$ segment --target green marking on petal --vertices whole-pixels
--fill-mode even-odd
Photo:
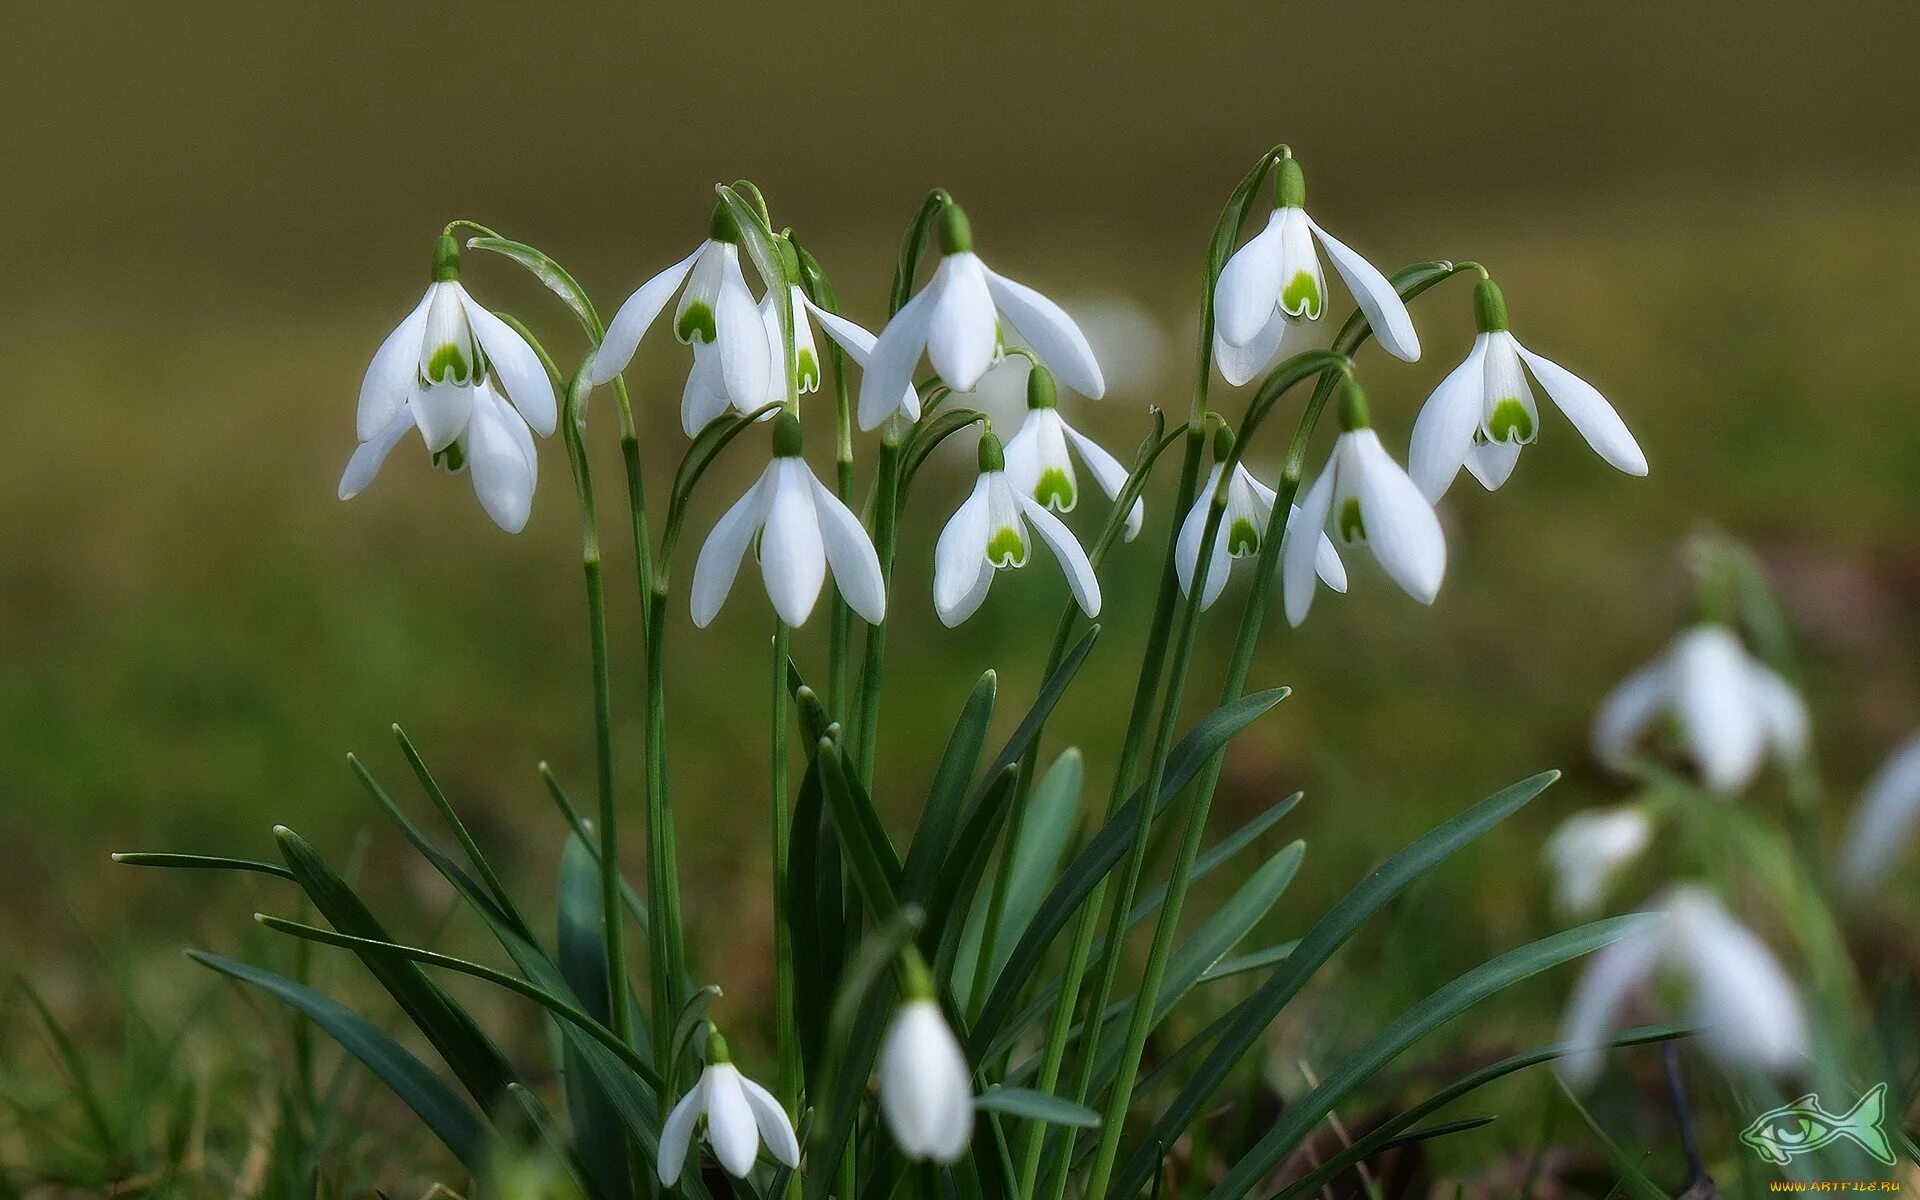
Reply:
[[[457,440],[443,449],[432,454],[431,459],[433,465],[450,473],[458,473],[466,467],[466,449],[463,440]]]
[[[1003,526],[991,534],[987,547],[987,558],[995,568],[1019,567],[1024,565],[1027,552],[1027,546],[1019,531],[1011,526]]]
[[[705,302],[695,301],[680,314],[676,327],[676,337],[683,343],[690,343],[697,340],[710,345],[716,340],[716,326],[713,311]]]
[[[1073,480],[1061,468],[1051,467],[1043,471],[1033,490],[1033,497],[1036,502],[1060,512],[1072,512],[1076,502],[1076,492]]]
[[[1366,533],[1358,498],[1348,498],[1342,505],[1338,520],[1338,532],[1343,542],[1351,544],[1365,539]]]
[[[1492,441],[1524,444],[1533,442],[1535,435],[1535,424],[1533,415],[1522,402],[1514,398],[1505,398],[1496,402],[1487,423],[1487,432]]]
[[[821,381],[821,372],[812,352],[803,347],[797,351],[796,358],[799,385],[802,391],[817,389]]]
[[[453,382],[461,385],[468,381],[470,369],[468,359],[459,346],[448,343],[437,348],[429,359],[425,373],[427,380],[433,383]]]
[[[1290,315],[1304,315],[1311,320],[1318,320],[1323,310],[1323,299],[1319,285],[1311,273],[1303,269],[1297,272],[1291,281],[1286,284],[1281,296],[1281,308]]]
[[[1252,521],[1243,517],[1233,519],[1228,532],[1228,548],[1230,557],[1238,558],[1248,556],[1258,552],[1261,538],[1260,532]]]

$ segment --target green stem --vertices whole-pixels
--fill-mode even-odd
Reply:
[[[677,838],[668,780],[665,686],[665,633],[667,598],[664,564],[655,580],[647,626],[646,683],[646,816],[648,831],[648,882],[651,935],[650,981],[656,1061],[669,1084],[675,1079],[677,1064],[672,1061],[672,1034],[682,1002],[680,982],[685,974],[677,864]]]
[[[896,546],[902,444],[895,420],[890,420],[883,438],[877,469],[873,532],[885,590],[890,594]],[[884,623],[868,627],[864,650],[860,692],[856,714],[856,741],[858,779],[871,790],[876,757],[880,694],[882,686],[886,628]]]
[[[791,818],[788,796],[788,752],[789,736],[787,663],[789,655],[789,629],[777,619],[772,643],[770,753],[772,852],[776,986],[776,1018],[780,1100],[790,1116],[797,1116],[802,1070],[796,1034],[795,970],[788,898]]]

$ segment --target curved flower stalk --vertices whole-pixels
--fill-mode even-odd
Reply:
[[[1007,469],[1005,454],[997,438],[988,431],[980,438],[978,456],[980,474],[973,490],[944,527],[935,547],[934,604],[941,621],[952,628],[979,609],[998,570],[1025,566],[1031,558],[1032,532],[1037,532],[1060,563],[1076,601],[1089,617],[1097,616],[1102,602],[1099,584],[1088,557],[1065,524],[1013,484]]]
[[[1661,975],[1675,975],[1686,989],[1689,1022],[1699,1025],[1707,1048],[1727,1066],[1785,1073],[1802,1063],[1809,1033],[1797,989],[1777,959],[1752,932],[1728,915],[1711,892],[1696,885],[1678,885],[1655,904],[1656,921],[1595,953],[1578,981],[1563,1024],[1562,1040],[1569,1051],[1557,1070],[1573,1088],[1590,1087],[1602,1071],[1605,1040],[1620,1023],[1626,1006]]]
[[[1646,476],[1648,468],[1644,454],[1618,414],[1595,387],[1565,369],[1525,348],[1509,331],[1507,307],[1500,289],[1489,277],[1477,285],[1475,301],[1478,334],[1466,359],[1442,380],[1423,407],[1414,425],[1409,456],[1410,473],[1429,500],[1436,501],[1447,491],[1463,464],[1487,490],[1496,490],[1509,478],[1523,447],[1538,439],[1538,407],[1527,380],[1527,368],[1578,432],[1607,463],[1632,476]]]
[[[1644,806],[1629,803],[1612,808],[1574,813],[1551,834],[1544,847],[1544,856],[1555,874],[1557,903],[1568,915],[1585,915],[1597,911],[1605,897],[1606,890],[1617,873],[1640,856],[1650,844],[1654,830],[1653,821]]]
[[[1202,610],[1210,608],[1223,592],[1235,561],[1258,556],[1278,498],[1274,491],[1258,481],[1242,462],[1235,462],[1227,493],[1227,505],[1212,551],[1201,603]],[[1233,447],[1233,432],[1222,424],[1214,436],[1215,463],[1182,524],[1176,546],[1176,568],[1182,593],[1191,596],[1209,511]],[[1321,532],[1314,567],[1319,580],[1338,593],[1348,589],[1345,568],[1331,540]],[[1282,558],[1300,516],[1300,507],[1290,504],[1280,550]]]
[[[1364,394],[1350,379],[1342,386],[1341,413],[1343,430],[1325,467],[1300,506],[1297,531],[1289,519],[1291,532],[1323,531],[1344,547],[1367,546],[1386,573],[1408,594],[1425,605],[1434,602],[1445,572],[1446,546],[1437,515],[1407,475],[1383,448],[1371,427]],[[1313,600],[1320,556],[1318,543],[1296,535],[1288,540],[1282,567],[1284,604],[1289,623],[1296,627],[1304,621]]]
[[[741,231],[737,220],[724,202],[715,207],[708,237],[693,253],[648,280],[625,301],[612,319],[588,369],[588,383],[598,387],[612,380],[631,362],[641,339],[682,284],[686,283],[675,317],[675,338],[693,348],[694,360],[683,395],[682,416],[690,434],[719,412],[729,405],[744,413],[763,407],[773,379],[779,378],[779,339],[769,337],[767,316],[748,288],[740,263]]]
[[[1749,654],[1730,627],[1706,621],[1683,633],[1664,655],[1628,676],[1603,702],[1595,718],[1591,739],[1593,754],[1602,764],[1623,772],[1630,768],[1636,743],[1662,716],[1671,718],[1679,748],[1693,764],[1706,786],[1725,795],[1738,792],[1750,783],[1769,753],[1783,761],[1792,761],[1804,751],[1809,734],[1805,703],[1785,679]]]
[[[731,1062],[727,1044],[718,1031],[708,1027],[705,1069],[693,1087],[674,1105],[662,1127],[657,1164],[658,1178],[669,1187],[680,1178],[696,1128],[704,1125],[702,1135],[723,1168],[735,1178],[745,1178],[751,1170],[763,1143],[773,1159],[790,1168],[799,1167],[800,1153],[797,1137],[785,1110],[765,1088],[742,1074]]]
[[[993,272],[974,253],[970,222],[958,206],[947,202],[940,212],[939,229],[943,257],[928,284],[896,313],[881,332],[867,362],[857,405],[860,428],[873,430],[903,406],[904,389],[911,386],[913,368],[924,352],[942,381],[955,392],[971,392],[1000,353],[999,319],[1003,318],[1067,386],[1095,400],[1105,394],[1104,378],[1085,335],[1063,309],[1037,291]]]
[[[876,1070],[880,1110],[890,1133],[906,1158],[948,1164],[957,1162],[966,1151],[973,1125],[973,1095],[968,1062],[935,997],[933,983],[924,966],[915,964],[907,969],[906,995],[884,1035]]]
[[[1850,822],[1840,858],[1840,869],[1846,885],[1857,893],[1867,891],[1884,880],[1902,852],[1920,830],[1920,735],[1916,735],[1899,747],[1880,768],[1868,786]]]
[[[802,455],[802,439],[798,419],[782,412],[773,426],[774,457],[759,479],[717,522],[697,558],[691,590],[692,619],[702,628],[711,622],[729,593],[746,550],[758,534],[762,577],[773,606],[785,625],[798,627],[811,615],[829,569],[849,607],[870,624],[878,625],[885,617],[885,587],[876,552],[857,516],[815,477]]]
[[[1406,306],[1389,280],[1359,254],[1325,232],[1304,210],[1305,176],[1297,160],[1286,154],[1275,165],[1276,206],[1265,228],[1234,253],[1224,265],[1215,286],[1214,304],[1216,316],[1214,356],[1228,382],[1242,385],[1281,357],[1295,325],[1321,319],[1326,308],[1326,287],[1316,242],[1332,261],[1384,349],[1406,362],[1419,359],[1419,341]]]
[[[443,235],[436,244],[433,280],[419,305],[384,339],[362,382],[356,421],[360,442],[337,486],[340,500],[352,499],[369,485],[390,453],[411,429],[418,428],[434,463],[449,472],[470,471],[477,497],[490,517],[507,532],[518,532],[527,523],[537,479],[537,459],[532,434],[552,435],[557,423],[557,401],[545,368],[536,352],[516,330],[471,299],[458,280],[459,248],[452,236]]]
[[[1078,484],[1070,451],[1078,455],[1105,496],[1115,500],[1126,483],[1129,471],[1113,455],[1073,427],[1057,412],[1057,390],[1051,370],[1036,361],[1027,374],[1027,417],[1004,447],[1007,475],[1017,488],[1043,507],[1059,513],[1073,512],[1078,500]],[[1144,500],[1137,499],[1129,509],[1123,529],[1123,540],[1132,541],[1144,523]]]

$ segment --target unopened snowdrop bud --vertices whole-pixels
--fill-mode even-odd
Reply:
[[[1623,772],[1631,767],[1636,744],[1663,718],[1670,718],[1679,749],[1692,763],[1707,787],[1727,795],[1747,787],[1770,753],[1785,762],[1803,753],[1809,732],[1804,701],[1780,675],[1750,655],[1730,627],[1706,621],[1683,633],[1663,656],[1629,675],[1601,704],[1592,731],[1593,754],[1602,764]]]
[[[1243,463],[1236,463],[1227,488],[1226,503],[1210,553],[1201,604],[1203,610],[1210,608],[1223,592],[1235,561],[1259,555],[1277,498],[1276,493],[1256,479]],[[1183,522],[1176,545],[1176,572],[1183,593],[1191,596],[1207,521],[1234,443],[1234,435],[1224,423],[1217,429],[1213,441],[1214,464]],[[1320,531],[1315,564],[1316,576],[1337,592],[1345,592],[1348,583],[1344,567],[1331,540]],[[1280,548],[1282,561],[1301,509],[1291,504]]]
[[[1700,1027],[1707,1049],[1729,1067],[1783,1073],[1798,1067],[1807,1052],[1807,1026],[1797,989],[1777,959],[1753,933],[1727,914],[1713,894],[1696,885],[1671,888],[1655,905],[1653,921],[1596,952],[1578,981],[1563,1024],[1562,1041],[1568,1051],[1557,1070],[1572,1087],[1585,1088],[1597,1080],[1604,1062],[1604,1046],[1632,1000],[1649,993],[1657,976],[1673,976],[1687,996],[1687,1021]]]
[[[662,1128],[657,1165],[660,1181],[670,1186],[680,1178],[696,1127],[704,1126],[704,1137],[721,1166],[735,1178],[745,1178],[752,1169],[762,1143],[773,1158],[790,1169],[799,1167],[800,1148],[788,1114],[765,1088],[742,1075],[731,1062],[727,1044],[718,1032],[709,1026],[705,1067],[697,1083],[675,1104]]]
[[[1653,835],[1653,823],[1644,808],[1634,803],[1613,808],[1576,813],[1563,822],[1548,839],[1543,851],[1556,877],[1556,902],[1568,915],[1583,916],[1597,910],[1614,875],[1645,851]]]
[[[1025,420],[1005,447],[1006,470],[1017,489],[1044,507],[1059,512],[1072,512],[1078,500],[1078,485],[1070,450],[1078,455],[1103,493],[1115,499],[1127,483],[1128,471],[1113,455],[1070,425],[1057,410],[1057,390],[1052,372],[1037,361],[1030,369],[1027,376],[1028,410]],[[1131,542],[1144,522],[1144,501],[1137,498],[1128,513],[1122,536]]]
[[[1920,735],[1914,736],[1894,752],[1871,780],[1846,832],[1839,869],[1845,886],[1858,895],[1881,883],[1920,829]]]
[[[1434,601],[1445,573],[1446,553],[1444,535],[1431,505],[1382,446],[1370,423],[1367,403],[1361,389],[1350,380],[1343,386],[1339,408],[1343,430],[1325,467],[1302,501],[1297,534],[1325,532],[1341,547],[1367,547],[1386,573],[1408,594],[1425,605]],[[1289,622],[1296,627],[1304,621],[1314,596],[1319,557],[1318,539],[1290,536],[1283,558],[1283,598]]]
[[[1291,325],[1320,320],[1326,309],[1326,285],[1316,244],[1327,253],[1385,350],[1406,362],[1419,358],[1419,342],[1406,307],[1389,280],[1357,253],[1326,233],[1304,210],[1305,180],[1300,164],[1287,153],[1273,165],[1277,203],[1265,228],[1232,255],[1224,266],[1215,286],[1216,358],[1229,381],[1240,385],[1278,358]]]
[[[801,456],[802,438],[799,422],[791,413],[781,413],[773,425],[773,459],[756,483],[717,522],[697,558],[691,590],[692,617],[701,628],[712,621],[729,592],[748,546],[760,535],[760,566],[767,593],[783,623],[797,627],[804,623],[816,603],[829,569],[849,607],[870,624],[880,624],[885,615],[885,587],[875,550],[858,518],[816,476]]]
[[[1036,531],[1062,566],[1075,599],[1090,618],[1099,614],[1101,591],[1089,559],[1069,529],[1053,513],[1011,482],[1007,455],[997,437],[987,431],[980,439],[978,450],[979,475],[975,487],[944,527],[935,547],[934,602],[938,617],[951,628],[977,611],[999,570],[1025,566],[1031,557],[1031,533]]]
[[[999,320],[1003,317],[1038,358],[1072,389],[1097,400],[1104,392],[1104,377],[1083,332],[1059,306],[1034,290],[989,270],[975,253],[971,223],[958,205],[947,203],[936,223],[942,258],[928,284],[902,307],[883,329],[865,368],[858,405],[860,427],[872,430],[902,406],[903,390],[910,390],[913,370],[923,351],[942,381],[957,392],[971,392],[1000,352]]]
[[[1508,330],[1507,306],[1500,288],[1489,278],[1478,283],[1475,300],[1478,334],[1465,360],[1445,377],[1426,402],[1414,426],[1409,459],[1412,475],[1424,494],[1437,502],[1464,465],[1488,490],[1496,490],[1509,478],[1523,446],[1534,443],[1538,433],[1538,408],[1526,377],[1529,368],[1557,407],[1604,460],[1629,475],[1645,476],[1648,469],[1644,454],[1611,405],[1592,385],[1523,347]]]
[[[961,1047],[945,1019],[924,966],[916,962],[908,965],[904,999],[885,1033],[878,1064],[879,1103],[886,1126],[903,1154],[909,1159],[954,1163],[965,1153],[974,1122],[971,1073]]]
[[[538,465],[532,434],[550,435],[557,425],[557,401],[545,368],[528,342],[508,324],[472,300],[459,281],[459,244],[449,235],[436,240],[431,283],[419,305],[382,343],[363,378],[356,423],[360,442],[338,485],[338,497],[349,500],[369,485],[393,449],[410,429],[418,428],[434,464],[452,472],[470,469],[477,495],[489,516],[507,532],[518,532],[529,518]]]

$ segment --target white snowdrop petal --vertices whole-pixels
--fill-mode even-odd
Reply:
[[[862,377],[858,403],[858,421],[862,430],[873,430],[903,406],[903,396],[914,395],[913,370],[927,344],[932,316],[939,299],[944,277],[937,275],[926,288],[914,296],[896,313],[879,334]]]
[[[1344,593],[1348,590],[1348,577],[1342,560],[1335,545],[1323,530],[1315,531],[1319,544],[1314,563],[1315,572],[1319,579],[1335,592]],[[1297,505],[1290,505],[1281,551],[1284,560],[1286,549],[1301,520],[1301,508]]]
[[[876,551],[858,517],[808,470],[815,510],[826,556],[838,589],[850,608],[869,624],[881,624],[885,615],[885,585]]]
[[[1608,1038],[1628,997],[1647,983],[1666,945],[1668,918],[1661,916],[1654,922],[1603,947],[1590,958],[1576,985],[1563,1021],[1560,1043],[1567,1051],[1555,1071],[1572,1088],[1583,1091],[1600,1077]]]
[[[1625,769],[1632,760],[1635,744],[1652,725],[1671,698],[1671,672],[1669,658],[1663,657],[1634,671],[1605,698],[1597,711],[1590,738],[1591,753],[1599,763],[1617,771]]]
[[[1605,889],[1612,876],[1646,849],[1653,834],[1652,824],[1641,806],[1629,804],[1606,810],[1583,811],[1570,816],[1549,836],[1542,850],[1556,877],[1556,897],[1562,909],[1571,915],[1585,915],[1597,909],[1604,898]]]
[[[1391,282],[1361,256],[1308,218],[1308,223],[1369,322],[1376,338],[1390,354],[1405,361],[1416,361],[1420,355],[1419,342],[1408,310]]]
[[[790,1168],[798,1168],[800,1164],[800,1150],[795,1131],[787,1114],[774,1096],[758,1083],[742,1075],[738,1082],[756,1120],[760,1139],[775,1160]]]
[[[770,393],[771,380],[778,372],[779,350],[769,338],[766,321],[748,289],[736,255],[728,255],[723,261],[723,277],[715,308],[716,345],[720,358],[720,375],[730,402],[747,412],[759,407]],[[780,397],[785,398],[784,380]]]
[[[1675,645],[1672,661],[1672,706],[1685,745],[1707,786],[1729,794],[1747,786],[1765,758],[1767,730],[1751,697],[1748,655],[1736,636],[1724,626],[1707,623],[1686,632]]]
[[[1129,471],[1119,460],[1088,437],[1062,421],[1062,429],[1066,437],[1094,477],[1096,484],[1109,499],[1116,499],[1127,482]],[[1137,498],[1128,513],[1122,535],[1124,540],[1130,542],[1139,533],[1144,521],[1144,499]]]
[[[662,1127],[657,1164],[658,1175],[661,1182],[669,1186],[675,1183],[681,1175],[696,1123],[703,1110],[701,1099],[704,1088],[702,1083],[697,1083],[674,1106]]]
[[[984,268],[973,254],[966,252],[947,255],[936,272],[945,278],[931,316],[927,334],[927,352],[930,363],[941,379],[957,392],[971,392],[992,363],[998,342],[998,325],[993,299],[988,287]]]
[[[1860,894],[1881,882],[1920,826],[1920,736],[1914,736],[1897,749],[1870,780],[1849,824],[1840,858],[1840,875],[1847,888]]]
[[[1805,703],[1797,691],[1779,674],[1755,659],[1748,662],[1750,681],[1750,694],[1772,750],[1782,759],[1790,761],[1799,757],[1806,750],[1809,734],[1809,719]]]
[[[1595,451],[1608,463],[1630,475],[1645,476],[1649,470],[1644,454],[1618,414],[1596,388],[1564,368],[1528,350],[1516,341],[1515,347],[1553,402]]]
[[[1360,505],[1368,545],[1385,571],[1411,596],[1422,603],[1432,604],[1441,584],[1446,564],[1446,548],[1442,529],[1430,503],[1381,445],[1371,429],[1342,434],[1342,440],[1351,439],[1358,469],[1353,484]]]
[[[1516,467],[1523,447],[1517,442],[1491,442],[1474,441],[1464,463],[1471,474],[1487,491],[1496,491],[1508,480]]]
[[[802,292],[798,294],[806,309],[828,335],[857,366],[866,368],[878,339],[875,335],[856,323],[824,308]]]
[[[760,546],[762,575],[770,600],[782,620],[791,627],[800,627],[809,616],[824,583],[827,566],[824,545],[812,495],[810,472],[798,458],[776,460],[772,468],[775,474]]]
[[[973,490],[944,526],[935,546],[934,603],[944,622],[951,626],[971,613],[972,609],[950,620],[948,614],[956,611],[979,583],[983,566],[990,580],[992,569],[986,559],[989,500],[989,476],[981,475]]]
[[[607,384],[630,363],[643,336],[679,287],[701,252],[699,247],[693,253],[649,279],[623,303],[606,329],[605,335],[588,368],[588,382],[595,387]]]
[[[1086,554],[1066,525],[1050,512],[1027,496],[1021,495],[1019,499],[1021,511],[1041,538],[1049,547],[1065,572],[1071,591],[1085,614],[1090,618],[1098,616],[1101,606],[1101,594],[1098,580]]]
[[[1196,493],[1196,499],[1183,519],[1175,547],[1175,562],[1177,578],[1183,593],[1191,597],[1193,581],[1196,574],[1201,542],[1212,496],[1217,487],[1224,467],[1216,462],[1211,469],[1203,485]]]
[[[881,1111],[891,1134],[907,1158],[955,1162],[964,1151],[971,1133],[973,1117],[970,1072],[960,1047],[936,1005],[928,999],[906,1002],[892,1020],[882,1046],[879,1069]]]
[[[474,334],[489,361],[494,380],[531,428],[542,436],[549,436],[555,431],[557,420],[557,401],[548,372],[531,346],[520,333],[472,299],[463,289],[460,297]]]
[[[360,390],[356,418],[356,434],[363,443],[374,440],[407,404],[418,376],[418,361],[423,344],[427,315],[435,291],[430,287],[419,303],[384,339],[370,362]]]
[[[392,450],[405,435],[415,427],[414,418],[403,404],[383,427],[376,431],[373,437],[360,443],[351,457],[338,485],[337,494],[341,500],[352,499],[369,485]]]
[[[1213,339],[1213,354],[1215,363],[1224,378],[1233,386],[1243,386],[1264,372],[1288,352],[1290,342],[1304,340],[1304,336],[1295,336],[1295,331],[1302,329],[1302,323],[1292,319],[1275,307],[1267,321],[1250,341],[1243,346],[1234,346],[1216,329]]]
[[[537,478],[537,457],[530,429],[521,415],[486,385],[475,390],[474,409],[468,446],[468,464],[474,488],[484,510],[505,532],[516,533],[523,529],[529,517]]]
[[[1709,1047],[1729,1064],[1782,1072],[1796,1065],[1805,1053],[1807,1038],[1806,1022],[1795,986],[1772,952],[1750,931],[1727,914],[1710,894],[1692,886],[1677,888],[1669,909],[1674,953],[1686,971],[1692,991],[1691,1009]]]
[[[1484,403],[1484,357],[1487,345],[1487,334],[1477,336],[1466,358],[1441,381],[1420,410],[1412,430],[1409,454],[1409,474],[1429,501],[1438,502],[1471,454]]]
[[[471,384],[439,383],[417,387],[407,407],[411,411],[429,451],[436,454],[451,445],[466,431],[473,412],[475,388]]]
[[[731,1064],[721,1063],[706,1067],[707,1084],[706,1089],[707,1139],[723,1169],[737,1178],[744,1178],[751,1171],[757,1154],[759,1141],[755,1115],[745,1096],[738,1071]]]
[[[773,466],[766,471],[722,516],[711,531],[698,556],[690,589],[692,618],[696,626],[704,627],[712,621],[730,590],[745,552],[764,520],[767,500],[772,490]]]
[[[1214,301],[1216,328],[1219,337],[1232,346],[1246,346],[1258,337],[1277,308],[1282,282],[1280,276],[1283,254],[1283,210],[1274,210],[1264,228],[1232,255],[1224,265],[1215,287]]]
[[[1033,288],[981,267],[993,302],[1022,340],[1036,353],[1062,383],[1092,399],[1102,398],[1105,388],[1103,373],[1082,330],[1060,306]]]
[[[1284,607],[1290,625],[1297,628],[1309,613],[1317,583],[1318,552],[1306,538],[1295,536],[1288,539],[1282,563],[1282,586]],[[1290,523],[1296,521],[1298,532],[1314,531],[1324,538],[1332,505],[1338,456],[1331,457],[1321,475],[1308,490],[1296,517],[1290,515]]]
[[[722,384],[717,350],[697,341],[693,347],[693,360],[683,392],[681,414],[684,432],[691,438],[728,410],[729,401]]]

